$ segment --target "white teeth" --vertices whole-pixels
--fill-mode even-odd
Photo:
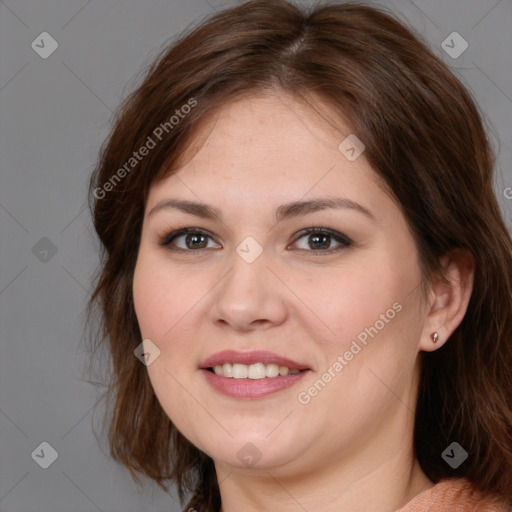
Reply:
[[[233,377],[232,366],[231,364],[227,363],[226,363],[221,367],[222,369],[222,375],[229,378]]]
[[[248,377],[248,366],[243,364],[233,364],[232,368],[233,378],[239,379]]]
[[[277,377],[279,374],[279,366],[276,364],[270,364],[266,366],[266,376],[269,378]]]
[[[260,363],[256,363],[249,366],[248,377],[251,379],[261,379],[266,378],[266,368],[264,364]]]
[[[294,375],[299,373],[299,370],[289,370],[289,368],[272,363],[266,365],[262,363],[257,363],[250,365],[241,364],[237,363],[233,364],[225,363],[222,365],[216,365],[213,369],[215,374],[223,377],[239,379],[253,379],[274,378],[279,376]]]

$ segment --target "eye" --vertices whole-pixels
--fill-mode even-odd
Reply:
[[[298,249],[322,254],[335,252],[351,246],[353,242],[345,235],[336,231],[325,228],[309,228],[309,229],[301,231],[294,245],[303,245]],[[305,239],[305,243],[297,244],[301,239]],[[331,247],[333,242],[338,243],[337,247]]]
[[[292,245],[298,246],[298,249],[319,254],[332,253],[351,246],[353,242],[345,235],[336,231],[325,228],[309,228],[298,233],[298,237]],[[222,247],[214,241],[211,235],[205,231],[197,228],[181,228],[170,233],[165,236],[159,241],[159,245],[164,246],[170,250],[175,251],[195,252],[200,250],[209,249],[217,249]],[[333,243],[338,245],[333,248]]]
[[[220,248],[220,247],[217,243],[215,247],[209,246],[209,240],[213,241],[211,235],[204,231],[196,228],[184,228],[171,232],[158,242],[162,246],[166,246],[169,250],[184,251],[205,249]]]

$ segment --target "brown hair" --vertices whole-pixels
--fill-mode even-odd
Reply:
[[[181,501],[188,492],[193,492],[187,506],[203,511],[218,511],[220,496],[213,461],[189,442],[173,425],[155,397],[145,368],[132,353],[142,340],[133,306],[132,283],[147,195],[150,185],[175,170],[199,125],[208,115],[235,98],[263,91],[285,92],[304,101],[308,94],[317,95],[332,107],[366,145],[365,156],[402,209],[415,238],[426,281],[437,272],[442,273],[439,259],[450,251],[463,248],[473,255],[476,265],[474,288],[465,318],[443,347],[433,352],[422,353],[422,369],[414,430],[416,456],[425,474],[434,482],[451,477],[466,477],[485,493],[496,494],[512,505],[512,283],[511,238],[503,221],[493,190],[494,158],[478,111],[469,93],[418,37],[391,16],[374,8],[353,4],[323,5],[306,12],[283,0],[256,0],[225,10],[208,19],[166,49],[150,67],[140,85],[122,104],[91,181],[90,196],[95,229],[103,246],[101,271],[88,307],[90,318],[96,306],[102,318],[100,335],[95,339],[95,348],[106,345],[111,357],[112,375],[107,389],[114,406],[108,429],[111,455],[127,467],[136,482],[136,471],[156,481],[163,488],[165,479],[176,483]],[[440,455],[452,441],[458,442],[470,455],[458,469],[452,469]],[[131,161],[134,151],[150,142],[157,144],[141,160]],[[174,114],[180,118],[177,123],[169,119]]]

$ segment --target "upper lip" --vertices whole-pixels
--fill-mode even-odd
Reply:
[[[273,363],[282,366],[286,367],[291,370],[306,370],[310,368],[308,366],[268,351],[261,350],[246,352],[240,352],[233,350],[225,350],[214,354],[200,363],[200,368],[205,369],[226,363],[251,365],[256,363],[271,364]]]

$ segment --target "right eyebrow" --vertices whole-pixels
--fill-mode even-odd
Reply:
[[[160,202],[152,208],[147,217],[153,216],[157,212],[166,209],[174,209],[193,215],[209,219],[221,221],[222,215],[220,211],[213,207],[202,203],[171,199],[167,199]]]

